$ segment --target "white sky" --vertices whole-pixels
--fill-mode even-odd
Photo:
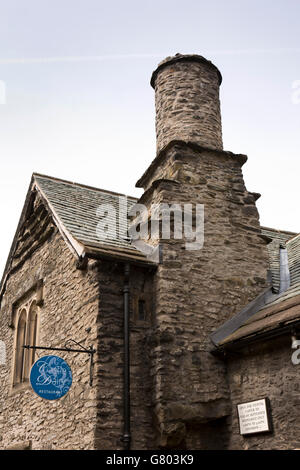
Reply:
[[[5,90],[5,102],[0,105],[0,202],[2,226],[0,243],[0,272],[4,266],[24,201],[31,175],[33,171],[136,196],[142,195],[135,187],[135,183],[155,156],[155,132],[154,93],[149,84],[151,73],[164,57],[178,53],[198,53],[213,61],[224,75],[221,90],[224,149],[247,154],[249,159],[243,168],[247,189],[263,194],[258,203],[262,225],[294,231],[300,231],[298,217],[300,126],[300,43],[299,38],[300,0],[197,0],[106,1],[98,0],[0,0],[0,103]]]

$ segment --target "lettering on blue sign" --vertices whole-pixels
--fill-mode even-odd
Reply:
[[[30,382],[33,389],[36,394],[45,399],[54,400],[61,398],[68,392],[72,384],[72,372],[65,360],[58,356],[44,356],[39,358],[32,367],[30,375]]]

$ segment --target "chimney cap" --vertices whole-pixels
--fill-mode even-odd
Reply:
[[[178,53],[174,56],[170,56],[166,58],[158,64],[158,66],[154,72],[153,72],[150,83],[153,88],[155,89],[155,84],[156,78],[161,69],[168,65],[176,63],[180,61],[205,63],[209,65],[214,68],[217,72],[219,79],[219,85],[221,85],[222,81],[222,76],[219,70],[213,63],[202,56],[195,54],[182,54]]]

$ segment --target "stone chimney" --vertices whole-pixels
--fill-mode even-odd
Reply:
[[[267,287],[268,256],[265,238],[262,236],[256,204],[257,195],[248,191],[243,180],[242,167],[247,159],[246,155],[224,151],[222,147],[221,122],[219,98],[220,72],[212,63],[198,55],[177,55],[163,61],[153,73],[151,83],[155,90],[156,105],[157,155],[136,185],[145,189],[139,201],[146,206],[150,217],[153,208],[162,203],[171,210],[175,221],[175,207],[193,206],[193,215],[200,204],[204,209],[203,232],[203,245],[198,249],[190,249],[183,230],[183,237],[176,237],[173,227],[169,238],[161,236],[157,239],[149,240],[161,255],[153,281],[153,306],[152,325],[148,332],[148,354],[153,382],[152,400],[159,447],[208,449],[224,447],[230,421],[225,419],[232,413],[229,388],[226,377],[226,363],[219,357],[212,354],[213,345],[210,338],[211,333],[243,308]],[[213,431],[213,423],[219,420],[218,435]],[[161,221],[162,213],[156,217]]]
[[[221,74],[215,65],[200,55],[184,55],[178,54],[167,58],[160,63],[152,75],[151,84],[155,90],[156,120],[157,154],[172,141],[181,141],[195,143],[201,146],[219,150],[223,149],[219,91],[219,87],[222,81]]]

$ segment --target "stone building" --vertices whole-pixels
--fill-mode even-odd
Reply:
[[[164,60],[153,73],[151,83],[155,91],[157,147],[156,157],[136,184],[145,191],[139,200],[134,198],[38,174],[33,175],[1,283],[0,339],[6,345],[6,362],[0,366],[0,448],[71,449],[294,449],[299,447],[300,434],[298,342],[300,319],[300,234],[261,227],[255,201],[261,196],[246,189],[242,172],[247,156],[223,150],[219,90],[222,79],[220,72],[211,62],[199,55],[177,55]],[[92,368],[89,355],[68,351],[59,352],[72,368],[73,384],[67,395],[56,401],[43,400],[32,391],[29,380],[31,365],[46,352],[36,347],[71,348],[70,340],[94,351]],[[184,230],[178,235],[176,221],[183,220],[182,206],[189,208],[183,219],[193,221],[192,233]],[[197,246],[191,246],[192,235],[197,236],[198,221],[205,236]],[[164,236],[162,228],[165,220],[170,221],[170,236]],[[133,232],[141,234],[143,250],[134,242]],[[149,231],[150,219],[159,228],[154,238]],[[142,218],[136,207],[146,208]],[[165,209],[155,213],[157,206]],[[171,208],[166,219],[166,208]]]

